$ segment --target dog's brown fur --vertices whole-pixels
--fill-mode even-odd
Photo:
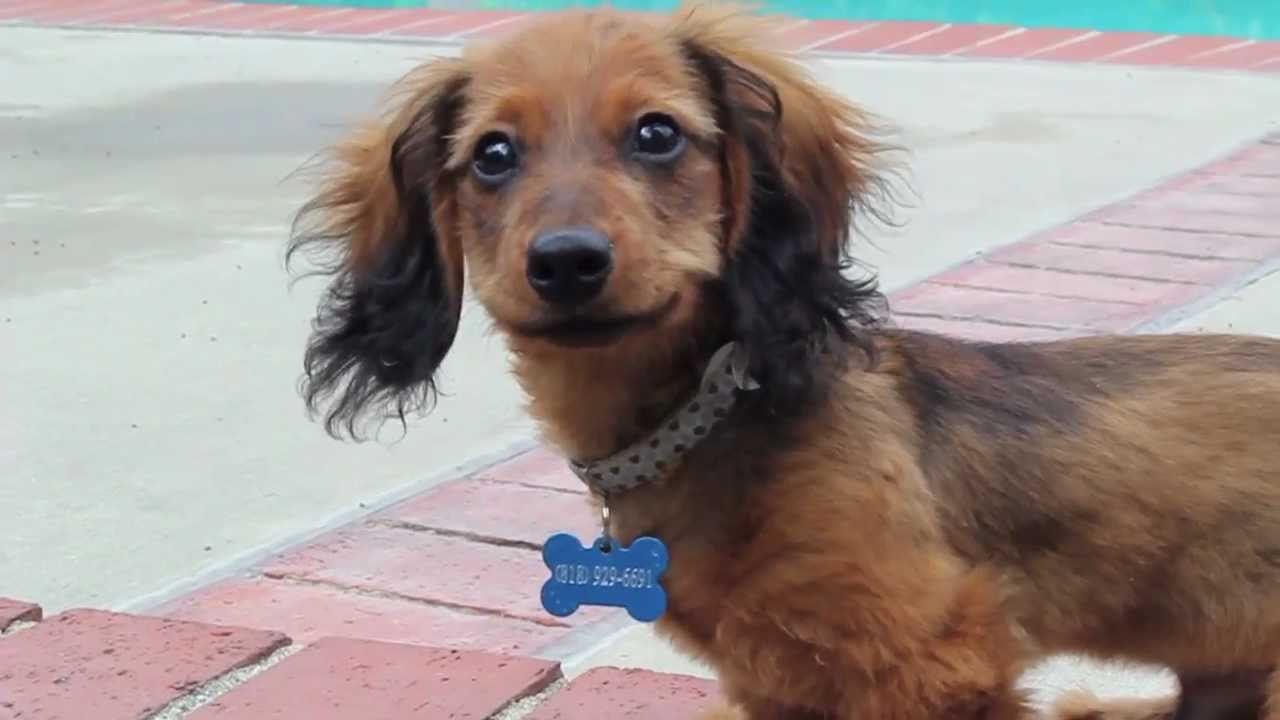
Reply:
[[[471,288],[511,344],[515,372],[549,441],[575,459],[608,455],[650,428],[692,387],[712,350],[731,338],[744,346],[761,388],[669,478],[612,500],[615,533],[625,542],[642,533],[661,537],[670,547],[669,608],[659,627],[681,647],[714,665],[740,717],[881,720],[1015,720],[1032,714],[1014,684],[1026,664],[1049,653],[1067,652],[1164,664],[1185,681],[1180,720],[1237,717],[1203,699],[1221,696],[1244,708],[1238,717],[1280,719],[1280,681],[1273,679],[1280,647],[1280,341],[1226,336],[1105,337],[1039,344],[983,344],[882,327],[875,285],[846,279],[850,216],[875,215],[888,169],[868,118],[769,47],[756,21],[727,9],[701,7],[650,20],[603,11],[559,14],[516,36],[427,64],[404,79],[390,113],[342,142],[328,182],[303,215],[295,245],[338,250],[308,358],[310,402],[333,398],[329,429],[355,432],[370,408],[402,413],[430,400],[435,372],[457,329],[466,266]],[[617,267],[589,312],[601,317],[650,316],[611,342],[572,348],[545,335],[558,319],[525,282],[525,253],[536,232],[565,225],[591,225],[610,237]],[[638,166],[623,150],[637,116],[654,110],[673,116],[690,141],[679,161],[664,167]],[[499,189],[484,187],[468,175],[473,146],[494,129],[519,139],[520,175]],[[1112,708],[1070,697],[1056,710],[1062,718],[1169,718],[1173,703]]]

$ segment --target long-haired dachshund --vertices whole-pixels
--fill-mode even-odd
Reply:
[[[509,342],[517,377],[546,436],[611,511],[614,537],[656,536],[669,547],[668,605],[658,627],[680,647],[715,666],[731,705],[722,716],[764,719],[1010,720],[1035,716],[1016,682],[1023,667],[1049,654],[1066,652],[1162,664],[1181,678],[1180,698],[1126,705],[1072,699],[1053,710],[1060,718],[1280,718],[1280,341],[1228,336],[1099,337],[1033,344],[980,343],[891,328],[874,279],[856,270],[847,247],[857,221],[889,211],[894,164],[867,114],[816,83],[800,65],[772,51],[759,20],[727,8],[696,7],[658,18],[589,10],[548,16],[519,34],[422,65],[403,79],[388,112],[339,144],[322,187],[300,216],[291,247],[331,251],[321,270],[332,274],[306,355],[305,395],[313,408],[324,407],[330,433],[359,435],[366,422],[429,406],[434,376],[457,331],[465,281]]]

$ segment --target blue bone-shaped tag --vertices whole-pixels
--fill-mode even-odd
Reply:
[[[583,605],[622,607],[638,622],[652,622],[661,616],[666,609],[667,597],[659,580],[668,567],[668,550],[662,541],[652,537],[639,537],[628,548],[602,536],[586,549],[574,535],[559,533],[549,538],[543,546],[543,558],[552,574],[542,587],[541,598],[543,607],[554,616],[567,617]]]

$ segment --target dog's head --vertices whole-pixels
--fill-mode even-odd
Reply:
[[[521,358],[531,363],[588,362],[620,369],[658,365],[695,343],[740,342],[767,401],[779,407],[801,403],[814,388],[819,358],[870,349],[863,330],[876,322],[880,300],[873,279],[850,279],[847,246],[858,212],[875,214],[882,183],[869,124],[861,111],[816,84],[800,66],[767,48],[759,20],[728,10],[702,6],[657,21],[605,11],[555,15],[513,37],[424,65],[401,81],[391,112],[339,145],[334,173],[300,217],[292,249],[317,242],[339,250],[306,359],[306,394],[312,406],[335,395],[328,417],[330,431],[351,430],[368,409],[402,412],[432,399],[434,375],[457,331],[466,275],[472,291]]]

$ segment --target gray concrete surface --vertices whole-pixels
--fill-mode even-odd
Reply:
[[[1177,332],[1216,332],[1253,334],[1280,337],[1280,269],[1273,269],[1253,282],[1233,292],[1228,293],[1199,312],[1191,315],[1171,326],[1170,330]]]
[[[318,284],[305,282],[290,291],[279,260],[288,221],[306,187],[281,181],[367,107],[388,82],[430,53],[427,48],[399,45],[64,31],[8,27],[0,36],[0,334],[5,360],[0,367],[0,541],[0,593],[38,600],[54,611],[70,605],[137,607],[395,495],[426,486],[480,456],[495,456],[530,437],[518,394],[505,373],[504,350],[472,307],[444,374],[449,395],[434,416],[412,422],[406,441],[391,427],[384,442],[361,446],[333,442],[305,417],[293,389]],[[903,214],[906,229],[879,233],[866,255],[892,289],[1209,159],[1270,128],[1280,119],[1280,85],[1271,78],[1060,66],[858,60],[820,62],[820,76],[902,127],[901,142],[911,148],[918,207]]]

